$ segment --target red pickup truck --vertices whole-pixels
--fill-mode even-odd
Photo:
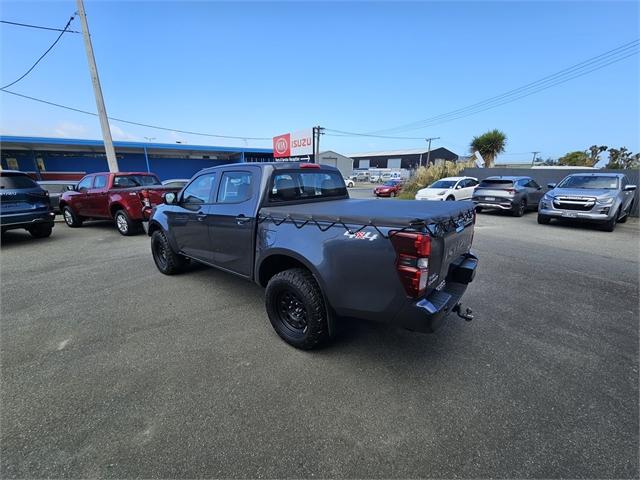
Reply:
[[[81,179],[77,185],[68,191],[64,192],[60,199],[60,209],[67,225],[73,228],[81,226],[85,219],[113,219],[118,230],[123,235],[129,236],[139,232],[143,223],[148,220],[153,206],[163,202],[163,194],[167,192],[176,192],[181,189],[163,186],[155,174],[144,172],[120,172],[116,173],[95,173],[87,175]]]

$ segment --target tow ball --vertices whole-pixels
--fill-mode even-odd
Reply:
[[[463,306],[460,302],[453,307],[452,311],[454,312],[461,318],[468,322],[473,320],[474,316],[472,310],[469,308],[465,308],[464,314],[462,311]]]

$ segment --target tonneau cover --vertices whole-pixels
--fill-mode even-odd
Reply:
[[[474,204],[469,201],[426,201],[404,200],[350,199],[339,199],[335,200],[277,206],[265,206],[260,211],[260,217],[264,219],[269,217],[279,220],[305,221],[312,220],[317,222],[338,223],[349,225],[374,225],[378,227],[409,228],[417,225],[444,224],[455,223],[461,219],[472,220],[473,216]]]

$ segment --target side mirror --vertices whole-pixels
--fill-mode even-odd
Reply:
[[[543,187],[539,186],[537,188],[538,191],[542,190],[542,188]]]
[[[67,185],[66,188],[67,191],[75,191],[76,189],[77,188],[73,185]]]
[[[462,188],[462,186],[460,185],[458,185],[454,188],[457,190]]]
[[[637,189],[637,186],[635,185],[627,185],[624,187],[624,191],[633,191]]]
[[[171,192],[168,192],[163,195],[164,203],[169,205],[176,204],[177,202],[177,197],[175,193]]]
[[[546,185],[548,186],[547,187],[550,189],[552,189],[556,187],[556,183],[550,183]]]

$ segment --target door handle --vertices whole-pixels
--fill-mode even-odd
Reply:
[[[235,219],[238,225],[242,225],[242,224],[246,223],[251,220],[251,218],[244,215],[245,214],[240,214],[239,216],[235,217]]]
[[[197,220],[200,221],[204,221],[207,215],[204,213],[198,213],[197,216]]]

